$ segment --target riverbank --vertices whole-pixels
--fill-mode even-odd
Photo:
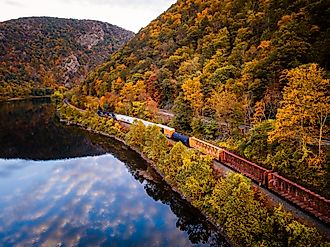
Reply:
[[[171,189],[137,153],[118,141],[89,132],[77,127],[67,127],[54,116],[55,106],[45,99],[1,104],[1,158],[0,173],[1,195],[9,199],[0,201],[1,207],[0,221],[5,223],[6,227],[0,229],[0,246],[31,246],[36,245],[54,246],[61,242],[63,246],[96,246],[117,244],[119,246],[152,246],[158,243],[162,246],[194,246],[198,245],[209,246],[230,246],[214,227],[187,202]],[[42,228],[42,231],[29,231],[30,228]],[[20,188],[22,193],[13,193],[13,189]],[[12,215],[13,210],[16,211],[23,207],[20,213]],[[12,152],[12,157],[4,156],[7,151]],[[49,190],[44,191],[45,184]],[[41,193],[41,197],[34,196]],[[65,222],[65,228],[61,222]]]
[[[120,142],[135,152],[139,154],[142,159],[146,161],[148,165],[152,168],[154,172],[158,174],[169,187],[183,199],[187,201],[190,205],[193,205],[193,203],[189,198],[185,197],[181,191],[167,180],[166,179],[165,175],[157,168],[156,164],[145,155],[142,151],[137,148],[128,145],[126,141],[114,135],[112,135],[102,131],[93,130],[93,129],[87,126],[77,123],[63,119],[60,119],[60,123],[70,126],[76,126],[80,128],[90,132],[94,134],[102,135],[102,136],[114,139]],[[195,207],[201,215],[203,215],[206,219],[221,235],[225,237],[227,242],[232,246],[236,246],[226,235],[223,229],[217,222],[204,212],[198,208]]]
[[[80,112],[63,104],[60,109],[60,114],[62,121],[85,128],[90,131],[117,139],[137,152],[157,171],[169,185],[192,205],[205,215],[210,222],[219,229],[219,233],[223,231],[234,246],[322,246],[324,242],[315,228],[309,227],[297,221],[287,212],[280,207],[270,209],[266,207],[266,200],[259,192],[255,191],[250,180],[239,174],[231,174],[224,178],[215,178],[212,166],[212,159],[193,150],[187,148],[180,143],[175,144],[172,148],[168,146],[168,141],[164,135],[160,133],[158,128],[154,127],[145,128],[143,124],[132,125],[129,132],[112,119],[102,118],[91,112]]]

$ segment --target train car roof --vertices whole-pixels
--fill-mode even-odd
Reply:
[[[118,118],[123,118],[130,119],[134,121],[140,121],[146,126],[156,125],[157,126],[161,128],[167,129],[173,131],[175,131],[175,129],[165,125],[155,123],[151,122],[141,119],[120,114],[116,114],[114,115]]]
[[[165,128],[170,130],[175,131],[175,129],[165,125],[159,124],[156,125],[158,126],[165,129]]]
[[[202,140],[195,137],[191,137],[191,139],[195,140],[204,144],[212,147],[218,149],[222,149],[222,148],[207,142]]]

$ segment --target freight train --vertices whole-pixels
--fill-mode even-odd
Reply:
[[[98,110],[97,114],[102,117],[107,116],[124,123],[131,124],[137,121],[141,121],[146,126],[156,125],[160,128],[161,132],[165,134],[167,138],[181,142],[188,147],[196,149],[205,154],[211,155],[216,160],[238,172],[243,174],[264,187],[274,192],[323,221],[329,224],[330,220],[329,211],[330,213],[330,200],[327,199],[281,176],[274,172],[258,165],[224,149],[199,139],[194,137],[187,136],[176,131],[175,129],[168,126],[147,121],[137,118],[119,114]]]

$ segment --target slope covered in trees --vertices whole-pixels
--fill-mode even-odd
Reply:
[[[329,183],[327,150],[325,145],[321,145],[323,137],[329,137],[329,118],[330,101],[329,97],[330,45],[330,6],[326,0],[296,0],[292,1],[280,0],[179,0],[176,4],[143,29],[121,49],[112,55],[109,60],[88,75],[81,88],[82,94],[103,98],[100,103],[122,113],[139,115],[141,107],[146,109],[148,101],[162,108],[172,109],[176,116],[172,124],[180,130],[202,137],[216,140],[268,168],[272,168],[286,176],[325,195]],[[251,130],[244,137],[241,132],[242,128]],[[306,110],[304,105],[305,100],[310,109]]]
[[[86,76],[87,72],[106,60],[112,52],[123,46],[134,34],[131,32],[110,24],[96,21],[53,18],[49,17],[32,17],[0,22],[0,91],[3,96],[14,96],[25,90],[29,91],[29,88],[34,87],[51,86],[56,84],[70,86],[77,84]]]
[[[143,29],[122,49],[113,55],[110,60],[89,76],[85,83],[89,89],[85,92],[101,96],[105,92],[98,90],[96,81],[100,80],[107,85],[107,91],[111,91],[116,83],[116,79],[120,78],[122,83],[132,81],[143,80],[155,88],[150,88],[149,93],[163,106],[171,105],[183,89],[182,85],[193,79],[199,82],[199,86],[204,98],[210,95],[213,90],[218,88],[220,84],[225,85],[227,90],[233,91],[237,95],[247,97],[248,103],[263,102],[267,104],[266,115],[274,117],[284,82],[280,83],[281,72],[285,69],[293,68],[303,64],[314,62],[329,70],[329,21],[327,16],[330,11],[326,1],[276,1],[266,0],[262,1],[220,0],[216,1],[180,0],[167,11]]]

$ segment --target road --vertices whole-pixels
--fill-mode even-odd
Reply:
[[[86,110],[81,109],[71,104],[67,98],[66,97],[63,101],[63,103],[80,112],[86,112]]]
[[[174,114],[166,110],[160,109],[159,108],[158,114],[161,115],[171,118],[175,117],[174,116]]]

